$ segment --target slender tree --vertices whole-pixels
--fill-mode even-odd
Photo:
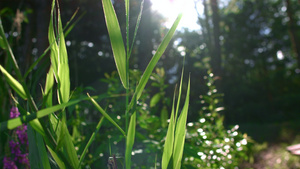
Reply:
[[[290,0],[285,0],[286,4],[286,6],[287,10],[286,10],[288,18],[289,18],[288,25],[288,30],[292,47],[293,50],[296,56],[298,65],[298,68],[300,68],[300,49],[299,36],[297,36],[297,22],[294,16],[294,12],[292,8]]]
[[[219,37],[220,37],[220,29],[219,25],[220,21],[218,5],[218,1],[216,0],[210,0],[210,4],[212,12],[213,31],[213,53],[211,61],[211,65],[213,70],[216,75],[220,76],[221,74],[221,49]]]

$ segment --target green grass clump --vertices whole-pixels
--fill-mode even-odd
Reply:
[[[132,167],[131,157],[136,137],[136,127],[138,117],[137,106],[147,83],[157,63],[166,49],[171,40],[183,14],[179,14],[173,25],[165,36],[140,79],[134,82],[134,86],[130,86],[129,80],[130,76],[129,61],[131,53],[141,17],[143,1],[141,4],[141,8],[133,36],[131,46],[129,42],[129,0],[125,0],[126,30],[126,45],[124,44],[121,31],[116,13],[111,0],[102,0],[103,9],[107,28],[110,39],[113,54],[118,74],[122,84],[126,99],[123,103],[126,108],[124,113],[125,125],[122,126],[103,109],[97,101],[101,98],[110,97],[114,97],[112,95],[98,96],[92,96],[80,97],[76,99],[72,99],[72,92],[70,88],[70,73],[68,61],[68,55],[65,40],[65,35],[69,33],[74,24],[67,29],[63,29],[58,1],[52,0],[51,14],[48,33],[49,47],[33,65],[29,69],[23,77],[13,53],[7,40],[0,19],[0,44],[2,49],[6,51],[7,57],[11,60],[16,73],[16,77],[6,70],[5,66],[0,65],[0,69],[8,84],[14,91],[17,95],[13,97],[15,104],[21,111],[22,116],[1,122],[0,125],[1,132],[9,129],[13,129],[28,122],[30,130],[27,136],[31,138],[29,144],[31,149],[38,154],[29,156],[30,163],[41,168],[81,168],[83,164],[89,164],[84,162],[89,149],[105,119],[111,124],[118,129],[121,139],[125,141],[124,151],[120,153],[125,155],[124,167],[128,169]],[[176,107],[174,102],[163,152],[162,163],[163,168],[180,168],[184,147],[189,100],[190,86],[190,82],[188,82],[186,97],[181,113],[179,113],[179,107],[181,96],[183,76],[180,83],[178,101]],[[68,109],[85,100],[90,102],[102,115],[94,131],[91,136],[85,139],[86,144],[75,138],[80,138],[76,125],[73,125],[73,133],[70,134],[68,119]],[[42,91],[42,101],[38,104],[31,94],[26,79],[32,70],[45,55],[50,50],[50,58],[51,64],[45,80],[45,85]],[[114,157],[110,161],[111,165],[116,165],[116,161]],[[80,150],[77,149],[80,144]],[[124,112],[117,112],[120,114]]]

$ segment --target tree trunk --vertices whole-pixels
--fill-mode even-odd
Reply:
[[[300,68],[300,48],[299,37],[297,37],[297,26],[296,22],[297,22],[294,17],[294,12],[293,12],[290,0],[286,0],[287,14],[289,19],[288,26],[288,30],[290,37],[292,48],[296,56],[297,60],[298,68]]]
[[[206,0],[203,0],[204,11],[205,19],[205,25],[202,26],[204,31],[203,35],[205,35],[205,37],[204,37],[206,40],[208,51],[209,56],[211,57],[213,56],[212,43],[211,33],[210,28],[209,21],[208,8]]]
[[[220,19],[218,11],[218,4],[217,0],[210,0],[210,3],[212,11],[213,32],[213,51],[213,53],[211,60],[211,64],[213,71],[217,76],[221,76],[221,49],[219,37],[220,37],[220,26],[219,28]]]

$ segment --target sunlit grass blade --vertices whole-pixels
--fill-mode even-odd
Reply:
[[[118,128],[121,133],[126,137],[126,134],[122,128],[108,115],[100,106],[89,94],[87,94],[94,105],[101,114],[111,122],[114,126]]]
[[[128,58],[127,59],[128,61],[129,55],[129,47],[130,49],[129,44],[129,33],[130,35],[129,26],[129,19],[130,15],[129,17],[130,10],[129,12],[130,6],[130,0],[125,0],[125,9],[126,25],[126,53]]]
[[[173,150],[174,137],[175,125],[174,108],[175,100],[175,96],[176,90],[174,93],[172,108],[170,120],[168,127],[167,133],[164,145],[162,160],[162,169],[167,169],[169,162],[172,156]]]
[[[31,126],[29,125],[27,125],[28,144],[30,151],[29,150],[29,155],[30,167],[33,168],[38,168],[51,169],[48,157],[48,152],[47,154],[46,148],[44,144],[43,137],[33,130]]]
[[[119,75],[124,88],[128,88],[127,80],[126,65],[126,53],[123,40],[121,31],[117,17],[112,3],[111,0],[102,0],[103,7],[105,18],[106,24],[110,39],[114,58]]]
[[[177,104],[175,112],[175,118],[176,116],[175,121],[176,124],[177,120],[179,108],[181,98],[182,88],[183,75],[184,71],[184,66],[182,69],[181,78],[180,82],[179,89],[178,97]]]
[[[50,67],[49,72],[47,74],[46,78],[46,82],[44,92],[43,98],[45,103],[46,103],[47,108],[48,107],[52,106],[52,97],[54,81],[53,67]]]
[[[99,130],[102,125],[103,119],[104,121],[104,116],[102,116],[96,127],[95,131],[94,131],[89,140],[82,153],[80,157],[79,164],[77,168],[80,168],[80,166],[84,158],[89,147],[94,140],[96,135],[97,134]]]
[[[168,32],[159,46],[156,52],[149,63],[140,80],[136,89],[135,94],[137,98],[137,100],[139,99],[146,85],[153,70],[157,63],[167,47],[172,38],[179,23],[182,17],[182,14],[179,14],[177,18],[173,24],[171,28]],[[134,106],[133,105],[133,100],[131,100],[130,107]]]
[[[49,27],[48,34],[48,38],[50,46],[51,53],[50,54],[51,65],[53,68],[54,74],[57,82],[58,75],[59,55],[58,57],[59,51],[58,51],[59,49],[57,43],[56,37],[55,34],[55,30],[53,21],[55,20],[54,18],[54,14],[55,0],[52,1],[51,13]]]
[[[131,116],[130,122],[129,124],[128,131],[126,139],[126,146],[125,157],[126,169],[130,169],[131,167],[131,155],[134,142],[135,137],[136,123],[136,110]]]
[[[57,146],[53,150],[56,152],[62,152],[63,155],[59,157],[63,157],[64,159],[65,160],[61,160],[67,165],[71,166],[71,168],[75,168],[78,166],[79,162],[72,139],[67,128],[66,124],[62,118],[62,120],[55,117],[55,115],[51,114],[50,117],[50,123],[52,124],[53,130],[55,133],[57,137]],[[61,117],[64,118],[64,117],[65,116]]]
[[[55,151],[51,149],[51,147],[46,145],[46,146],[50,153],[53,158],[59,167],[61,169],[66,169],[66,168],[65,164],[55,152]]]
[[[40,110],[36,113],[32,113],[32,114],[25,115],[3,122],[0,123],[0,132],[4,131],[5,130],[10,129],[10,130],[15,128],[23,124],[23,123],[27,123],[31,121],[45,116],[62,109],[71,105],[75,104],[79,102],[84,99],[77,99],[79,100],[70,101],[67,103],[66,103],[59,105],[54,106]]]
[[[79,161],[74,145],[72,141],[72,138],[67,128],[66,123],[62,123],[63,127],[62,129],[65,134],[62,141],[63,143],[63,151],[65,155],[66,156],[69,163],[71,164],[72,168],[75,168],[79,166]]]
[[[57,140],[57,146],[55,147],[55,151],[58,151],[63,145],[65,137],[67,133],[65,133],[67,130],[66,125],[64,121],[65,120],[57,120],[57,123],[56,121],[55,126],[57,126],[56,132]],[[66,116],[62,116],[63,119]]]
[[[71,18],[66,24],[67,25],[63,28],[64,30],[64,34],[66,38],[68,35],[75,26],[79,21],[84,16],[86,12],[85,12],[78,17],[78,19],[76,19],[76,21],[70,25],[69,25],[75,17],[77,15],[79,8],[74,12],[74,13]]]
[[[58,62],[58,81],[59,99],[60,103],[64,103],[68,102],[70,95],[70,77],[68,61],[68,56],[65,41],[63,29],[61,20],[60,13],[59,5],[57,2],[57,10],[58,16],[57,14],[58,24],[58,37],[59,35],[58,42]]]
[[[83,16],[85,13],[82,14],[73,24],[69,26],[70,22],[71,23],[78,11],[77,9],[76,11],[72,16],[70,20],[68,22],[64,28],[64,32],[65,30],[64,36],[67,37],[67,36],[75,26],[78,22]],[[51,43],[49,46],[37,60],[31,64],[31,65],[26,72],[24,76],[24,80],[29,74],[37,65],[44,57],[50,49],[52,45]],[[58,38],[55,39],[58,40]],[[56,43],[55,40],[54,43]]]
[[[131,54],[134,44],[137,33],[141,19],[143,8],[144,0],[142,0],[140,8],[140,11],[138,16],[136,25],[134,33],[132,42],[128,56],[127,60],[128,59],[129,59],[131,55]]]
[[[7,82],[16,93],[25,100],[27,99],[27,97],[24,89],[22,85],[16,80],[0,65],[0,69],[3,74],[5,77]]]
[[[173,161],[173,168],[181,168],[181,163],[183,152],[185,142],[186,128],[187,117],[189,104],[190,86],[190,78],[189,78],[187,91],[184,106],[178,119],[178,122],[176,123],[175,140],[174,144]]]

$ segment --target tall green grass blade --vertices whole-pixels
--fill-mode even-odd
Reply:
[[[117,127],[122,134],[126,137],[126,134],[122,128],[108,115],[100,106],[89,94],[87,94],[90,99],[94,105],[102,115],[110,121],[113,125]]]
[[[131,155],[134,142],[135,137],[136,123],[136,110],[132,115],[130,121],[128,129],[128,131],[126,139],[126,146],[125,157],[126,169],[130,169],[131,167]]]
[[[59,55],[58,57],[59,51],[58,51],[59,49],[57,43],[56,37],[55,34],[55,30],[53,21],[55,20],[54,18],[54,14],[55,0],[52,1],[51,13],[49,27],[48,34],[48,38],[50,46],[51,53],[50,54],[51,65],[53,68],[54,74],[57,82],[58,75],[58,71],[59,59],[58,61]]]
[[[137,96],[137,100],[139,99],[145,87],[154,68],[162,55],[167,47],[172,38],[179,23],[181,18],[182,18],[182,14],[179,14],[177,18],[170,29],[167,34],[164,38],[162,42],[158,48],[156,52],[149,63],[140,80],[136,89],[135,94]],[[130,107],[134,106],[133,105],[133,100],[131,100]]]
[[[64,121],[65,120],[57,120],[57,123],[56,121],[55,126],[57,126],[56,132],[57,138],[57,146],[55,147],[55,151],[58,151],[63,145],[65,138],[65,137],[67,133],[65,133],[67,130],[66,125]],[[65,118],[65,116],[62,116],[62,118]]]
[[[4,50],[6,50],[6,47],[4,39],[0,36],[0,47]]]
[[[62,123],[63,127],[63,131],[65,134],[63,141],[63,150],[64,154],[67,158],[68,162],[71,164],[72,168],[75,168],[79,166],[79,161],[74,145],[72,141],[72,139],[71,135],[70,135],[66,125],[66,123]]]
[[[35,119],[29,122],[29,123],[33,129],[43,136],[43,137],[47,135],[46,134],[39,120],[37,119]],[[30,114],[28,113],[27,113],[28,115]]]
[[[140,8],[140,11],[138,16],[136,25],[134,33],[132,42],[128,56],[127,60],[130,58],[134,44],[137,33],[139,26],[142,14],[143,8],[144,0],[142,0]]]
[[[177,103],[175,114],[176,119],[175,117],[175,123],[176,123],[178,115],[179,107],[181,98],[182,88],[183,75],[184,71],[184,67],[183,66],[182,70],[180,83],[179,88],[178,98]]]
[[[67,50],[66,48],[64,36],[62,24],[60,15],[60,11],[58,3],[57,4],[57,8],[58,16],[57,14],[58,24],[57,31],[58,29],[58,41],[57,50],[55,50],[58,62],[57,68],[58,76],[58,81],[59,101],[60,103],[64,103],[68,102],[70,95],[70,79],[69,70],[68,59]],[[51,20],[53,20],[53,15],[51,15]],[[52,37],[52,40],[56,39],[54,38],[56,37]],[[55,1],[52,2],[55,4]],[[53,8],[55,7],[54,5]],[[50,27],[49,30],[51,29]],[[54,34],[54,29],[53,32]]]
[[[178,119],[178,121],[176,125],[175,138],[174,148],[173,159],[173,168],[181,168],[181,163],[183,152],[185,142],[186,128],[187,117],[189,104],[190,86],[190,78],[189,78],[187,91],[184,106]]]
[[[61,63],[59,66],[58,74],[59,80],[58,87],[59,85],[59,103],[67,103],[69,101],[70,93],[70,80],[69,71],[69,67],[68,63]]]
[[[1,132],[8,129],[11,130],[25,123],[31,122],[31,121],[45,116],[55,112],[69,106],[77,103],[83,100],[84,99],[77,99],[79,100],[70,101],[67,103],[66,103],[59,105],[54,106],[40,110],[36,113],[32,113],[32,114],[25,115],[3,122],[0,123],[0,132]]]
[[[27,100],[26,92],[25,91],[22,85],[9,74],[0,64],[0,69],[3,74],[5,77],[7,82],[18,95],[25,100]]]
[[[102,0],[103,7],[105,18],[106,24],[108,31],[111,43],[112,49],[114,56],[114,58],[119,75],[124,88],[128,88],[127,80],[126,61],[126,53],[124,45],[122,36],[121,31],[117,17],[113,6],[111,0]]]
[[[30,167],[33,168],[38,168],[51,169],[49,161],[48,156],[44,143],[43,138],[40,134],[36,133],[30,125],[27,126],[28,132],[27,130],[28,138],[28,144],[30,151],[29,150],[29,155]]]
[[[43,97],[45,102],[46,102],[46,106],[48,107],[52,106],[52,97],[54,81],[53,67],[50,67],[49,72],[47,74],[46,78],[46,82],[45,86],[44,93]]]
[[[74,12],[74,13],[71,18],[66,24],[63,29],[65,33],[64,34],[66,38],[68,35],[78,22],[85,14],[87,12],[85,12],[79,16],[79,17],[74,23],[69,26],[69,25],[75,17],[77,15],[79,8]]]
[[[168,127],[166,138],[164,145],[164,147],[162,159],[162,169],[167,169],[169,162],[172,156],[173,150],[174,137],[175,125],[174,109],[175,99],[175,93],[177,92],[174,92],[173,102],[171,114],[170,121]]]
[[[56,153],[55,151],[51,149],[51,147],[46,145],[46,146],[50,153],[53,158],[59,167],[61,169],[66,169],[65,163],[64,163]]]
[[[130,15],[129,17],[130,10],[129,12],[130,6],[130,0],[125,0],[125,9],[126,25],[126,48],[127,58],[128,56],[127,61],[129,57],[129,47],[130,49],[129,44],[129,32],[130,34],[129,29],[129,19]]]
[[[83,16],[85,13],[82,14],[73,24],[69,26],[70,22],[71,23],[78,11],[77,9],[76,11],[72,16],[70,20],[68,22],[64,28],[65,31],[64,36],[65,34],[65,38],[75,26],[78,22]],[[44,57],[50,49],[52,45],[51,43],[50,45],[37,60],[33,63],[31,65],[27,71],[24,76],[24,80],[29,74],[37,65]],[[58,40],[58,38],[55,39]]]
[[[77,168],[77,169],[81,167],[80,166],[84,158],[89,147],[94,140],[96,135],[97,134],[99,130],[102,125],[103,119],[104,121],[104,116],[102,116],[96,127],[95,131],[94,131],[89,140],[82,153],[80,157],[79,164]]]
[[[56,152],[62,152],[63,155],[59,157],[63,157],[64,159],[64,163],[72,168],[76,168],[78,166],[79,162],[75,148],[65,122],[62,122],[65,120],[61,120],[57,118],[52,114],[50,116],[50,121],[52,125],[54,131],[57,137],[57,146],[53,150]]]

